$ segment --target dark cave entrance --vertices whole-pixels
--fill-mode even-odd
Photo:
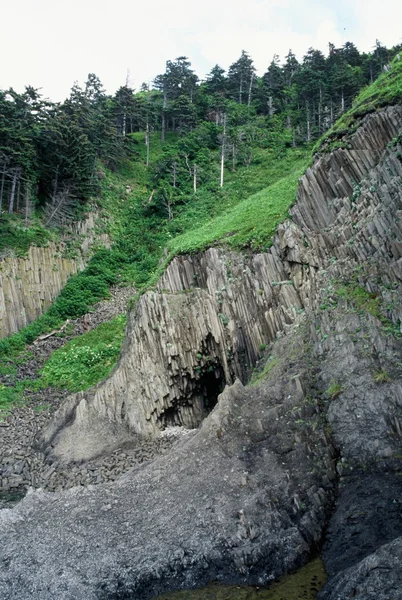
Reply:
[[[216,405],[218,401],[218,397],[224,390],[226,383],[226,379],[224,375],[222,367],[219,366],[218,368],[208,371],[203,374],[199,383],[204,399],[204,408],[206,412],[206,415],[210,413]]]
[[[216,405],[218,401],[218,397],[222,392],[226,385],[226,380],[223,369],[220,364],[211,364],[201,369],[196,378],[188,379],[186,394],[180,398],[175,400],[174,404],[162,412],[158,418],[159,425],[161,429],[174,426],[181,426],[187,428],[197,428],[205,418],[213,409]]]

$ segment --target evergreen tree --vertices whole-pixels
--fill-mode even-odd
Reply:
[[[246,51],[242,50],[240,58],[228,68],[228,87],[231,98],[238,101],[241,105],[244,103],[250,105],[253,95],[253,91],[256,84],[255,69],[253,62]]]

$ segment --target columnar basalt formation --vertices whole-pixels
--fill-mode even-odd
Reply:
[[[74,225],[71,235],[77,242],[79,249],[75,258],[66,258],[62,256],[66,246],[63,241],[58,245],[51,243],[44,247],[31,247],[26,257],[7,256],[0,259],[0,339],[16,332],[37,318],[47,309],[63,288],[70,276],[83,269],[90,255],[90,248],[95,242],[107,246],[111,243],[106,234],[96,235],[96,221],[99,217],[98,213],[90,212],[85,220]]]
[[[144,294],[130,316],[127,337],[119,365],[110,378],[94,390],[71,397],[42,438],[42,445],[52,443],[54,455],[75,460],[91,457],[102,450],[98,442],[90,442],[103,429],[105,446],[109,447],[131,434],[154,435],[168,423],[193,427],[198,425],[225,384],[232,384],[236,377],[245,382],[265,346],[290,324],[302,309],[313,311],[322,298],[316,284],[316,273],[326,269],[335,277],[345,277],[359,268],[361,279],[373,293],[383,294],[385,301],[392,292],[384,285],[394,284],[392,295],[395,301],[401,279],[402,237],[400,227],[402,165],[396,147],[387,147],[402,127],[402,108],[395,107],[366,118],[361,128],[348,142],[349,149],[341,149],[320,158],[301,180],[296,204],[291,211],[292,220],[282,224],[269,252],[251,256],[214,248],[195,256],[181,256],[174,259],[159,282],[155,291]],[[389,302],[389,317],[395,322],[402,316],[400,302]]]
[[[169,454],[131,471],[114,484],[51,494],[31,493],[13,511],[0,511],[0,595],[15,600],[148,598],[173,589],[197,587],[211,580],[261,585],[301,564],[320,543],[334,502],[336,476],[341,476],[339,496],[323,552],[330,578],[321,596],[324,600],[338,600],[341,593],[358,599],[399,600],[402,528],[400,517],[402,443],[402,346],[399,321],[402,315],[402,178],[401,149],[396,138],[402,130],[402,107],[392,107],[365,118],[359,131],[331,155],[320,157],[301,180],[291,219],[279,227],[270,252],[252,257],[215,248],[194,257],[176,257],[154,291],[145,294],[131,312],[120,362],[111,377],[93,390],[70,396],[39,440],[51,457],[67,461],[88,459],[142,435],[151,437],[168,424],[196,425],[211,408],[224,384],[216,405],[198,429],[177,444]],[[243,387],[262,345],[268,345],[267,363],[255,384]]]

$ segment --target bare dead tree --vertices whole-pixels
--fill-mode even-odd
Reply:
[[[74,210],[76,203],[75,199],[70,192],[69,188],[66,188],[53,194],[50,202],[46,206],[44,210],[44,222],[45,226],[59,226],[73,219]]]

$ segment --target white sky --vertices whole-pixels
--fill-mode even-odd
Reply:
[[[265,71],[275,52],[283,58],[291,48],[300,59],[310,46],[326,52],[330,41],[337,46],[352,40],[362,52],[373,48],[376,38],[389,47],[402,42],[402,2],[397,0],[244,0],[132,0],[10,0],[3,0],[0,12],[0,89],[12,87],[21,92],[26,84],[42,89],[42,93],[54,100],[64,100],[75,80],[82,84],[89,72],[95,72],[110,94],[124,83],[129,69],[131,85],[138,88],[143,81],[150,81],[164,70],[166,60],[185,55],[189,57],[196,72],[202,79],[217,62],[225,69],[238,58],[242,49],[249,51],[260,74]]]

